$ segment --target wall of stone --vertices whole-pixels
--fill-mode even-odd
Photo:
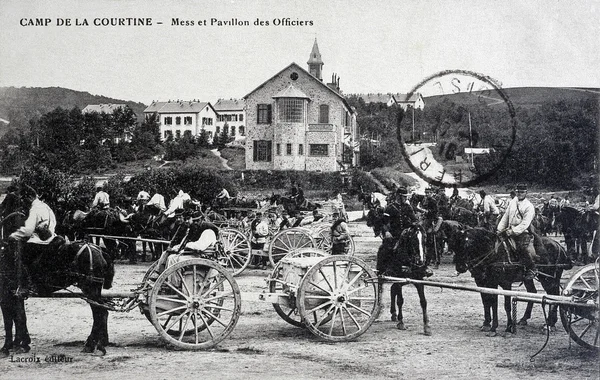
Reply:
[[[247,133],[246,148],[246,169],[265,170],[310,170],[333,171],[339,170],[338,160],[342,160],[340,145],[343,139],[345,116],[346,111],[342,100],[328,88],[304,71],[293,64],[265,83],[246,98]],[[278,111],[276,101],[273,96],[288,88],[291,84],[310,98],[305,104],[305,123],[277,123],[278,117]],[[273,142],[272,154],[273,162],[253,162],[253,140],[269,140]],[[333,128],[329,127],[330,131],[325,132],[321,131],[316,132],[310,131],[312,125],[319,124],[319,107],[323,104],[329,104],[329,123]],[[272,125],[257,124],[257,104],[272,104]],[[324,144],[328,144],[328,157],[316,157],[310,156],[310,144]],[[292,143],[292,155],[286,155],[286,147],[288,143]],[[298,144],[304,144],[304,155],[298,155]],[[281,144],[281,155],[276,155],[276,144]],[[295,72],[298,76],[297,80],[292,80],[290,76]]]

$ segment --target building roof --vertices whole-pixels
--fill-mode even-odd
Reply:
[[[323,64],[322,58],[318,48],[317,40],[315,37],[315,39],[311,53],[309,59],[307,63],[310,65],[311,64]]]
[[[304,98],[309,99],[309,97],[300,90],[293,86],[293,84],[290,84],[287,88],[272,97],[275,98]]]
[[[204,109],[207,105],[214,110],[213,106],[209,102],[191,101],[170,101],[168,102],[154,102],[143,111],[146,113],[153,113],[155,112],[163,114],[164,113],[198,113]]]
[[[104,113],[111,114],[115,110],[120,108],[124,108],[127,106],[124,104],[98,104],[96,105],[87,105],[82,111],[82,113],[92,113],[90,112]]]
[[[303,68],[294,62],[284,68],[261,84],[253,90],[244,96],[243,99],[246,99],[252,94],[266,85],[270,81],[274,78],[278,76],[283,72],[288,69],[292,67],[296,70],[298,70],[304,73],[314,80],[318,84],[328,91],[336,95],[343,103],[345,105],[349,112],[355,114],[356,112],[355,108],[351,107],[347,101],[342,95],[325,84],[320,80],[311,74]]]
[[[413,103],[417,101],[418,101],[421,96],[420,93],[413,93],[407,101],[407,98],[408,94],[396,93],[392,95],[394,98],[396,102],[404,102]]]
[[[214,104],[214,108],[217,112],[222,111],[243,111],[244,107],[245,107],[245,103],[243,99],[220,99]]]

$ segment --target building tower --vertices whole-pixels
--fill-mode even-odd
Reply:
[[[318,79],[322,81],[322,70],[323,62],[321,58],[321,55],[318,48],[317,40],[316,37],[314,43],[307,65],[308,63],[309,73]]]

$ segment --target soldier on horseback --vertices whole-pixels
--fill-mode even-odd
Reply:
[[[397,246],[402,247],[406,246],[406,242],[407,234],[402,232],[418,224],[418,219],[412,206],[408,200],[409,191],[404,187],[401,187],[396,190],[396,197],[386,208],[383,215],[384,219],[384,224],[382,228],[384,237],[382,245],[382,250],[392,250]],[[433,273],[429,268],[425,268],[426,275],[430,277]]]
[[[504,233],[508,236],[513,238],[516,244],[516,251],[519,255],[525,267],[525,274],[524,278],[531,281],[535,275],[535,265],[534,261],[536,254],[534,246],[533,235],[531,232],[530,226],[535,216],[535,209],[532,203],[526,198],[527,194],[527,186],[524,184],[518,184],[515,189],[516,197],[511,200],[497,227],[498,234]]]
[[[428,263],[433,261],[434,269],[438,268],[440,263],[441,255],[443,248],[443,239],[439,232],[442,221],[442,219],[438,205],[438,201],[436,199],[432,188],[427,188],[425,191],[425,198],[423,201],[422,206],[424,210],[424,227],[427,235],[426,240],[427,259]]]
[[[496,227],[497,219],[499,215],[499,210],[495,203],[494,199],[483,190],[482,189],[479,193],[481,197],[481,201],[477,207],[478,211],[482,213],[483,219],[480,224],[483,227],[491,231],[493,231]]]
[[[98,185],[96,188],[97,192],[95,196],[92,204],[92,208],[96,208],[102,210],[108,209],[110,205],[110,199],[109,194],[104,191],[102,185]]]

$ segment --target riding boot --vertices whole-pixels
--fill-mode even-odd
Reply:
[[[522,261],[525,267],[524,280],[533,280],[535,276],[535,264],[534,262],[535,252],[533,244],[529,244],[526,250],[523,251]]]

